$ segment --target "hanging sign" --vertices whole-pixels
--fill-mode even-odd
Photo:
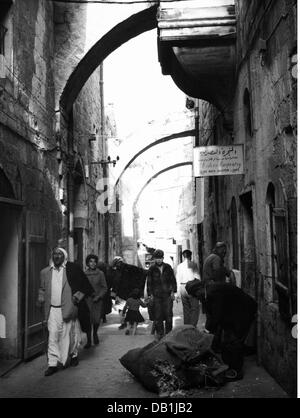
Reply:
[[[194,159],[193,163],[194,167],[194,176],[197,177],[216,176],[221,175],[231,175],[244,174],[243,144],[237,144],[239,145],[223,146],[212,146],[194,147]]]

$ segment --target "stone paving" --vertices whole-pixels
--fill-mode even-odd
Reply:
[[[138,334],[134,336],[128,336],[122,331],[118,330],[118,315],[114,312],[108,316],[108,322],[101,327],[99,332],[100,340],[99,346],[94,346],[88,350],[82,349],[80,353],[80,363],[78,367],[74,367],[63,370],[49,377],[44,377],[44,371],[47,367],[45,355],[41,356],[29,362],[23,363],[8,373],[0,379],[0,398],[154,398],[158,398],[157,394],[148,391],[119,363],[119,358],[131,348],[142,347],[152,341],[153,337],[150,333],[151,324],[147,321],[138,327]],[[254,357],[247,357],[245,364],[245,375],[243,380],[226,385],[218,391],[210,391],[203,389],[186,392],[186,397],[191,398],[287,398],[287,395],[265,370],[257,365]],[[174,325],[182,325],[181,310],[181,304],[175,304],[174,315]],[[203,324],[203,317],[200,317],[198,325],[199,329]],[[147,310],[142,310],[143,317],[147,318]]]

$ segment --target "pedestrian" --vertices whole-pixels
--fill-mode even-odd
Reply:
[[[129,298],[127,300],[122,313],[127,327],[126,328],[125,335],[129,335],[131,327],[132,329],[132,335],[135,335],[137,328],[138,323],[144,322],[144,319],[139,310],[140,306],[145,307],[148,305],[140,299],[140,289],[135,288],[131,293]]]
[[[103,272],[106,281],[107,287],[107,291],[104,296],[103,299],[103,307],[102,318],[102,323],[106,323],[107,321],[106,315],[110,314],[112,310],[112,301],[111,294],[112,284],[112,280],[110,272],[106,263],[102,262],[98,262],[98,269]]]
[[[93,290],[86,276],[82,270],[77,264],[67,261],[67,253],[63,248],[57,247],[53,249],[51,258],[50,265],[41,271],[40,276],[40,286],[38,296],[38,305],[44,308],[44,313],[48,329],[47,357],[48,363],[48,367],[45,372],[45,376],[49,376],[58,371],[59,365],[66,366],[70,355],[70,366],[78,366],[78,349],[80,342],[80,328],[77,320],[79,308],[85,296],[91,295]]]
[[[205,286],[206,292],[208,292],[211,285],[218,283],[222,284],[227,282],[226,276],[231,284],[235,284],[235,277],[233,271],[224,265],[224,260],[227,250],[225,242],[217,242],[211,254],[204,260],[203,271],[203,279]]]
[[[92,333],[92,327],[93,329],[93,340],[95,345],[99,345],[99,339],[97,333],[101,320],[103,313],[103,298],[107,291],[107,286],[105,278],[104,273],[97,268],[98,261],[98,257],[93,254],[89,254],[86,259],[86,264],[87,268],[85,273],[94,291],[93,293],[87,300],[90,312],[90,318],[91,326],[87,334],[87,343],[84,348],[90,348],[92,343],[91,335]]]
[[[188,294],[185,287],[188,281],[191,281],[195,279],[200,280],[200,276],[197,264],[192,261],[192,251],[187,249],[182,252],[183,260],[177,267],[176,275],[178,296],[181,300],[183,309],[183,319],[185,325],[192,325],[196,327],[198,322],[199,317],[200,307],[199,300],[193,296]]]
[[[153,253],[154,263],[149,269],[147,276],[147,293],[153,306],[153,316],[158,339],[162,338],[164,334],[166,334],[172,330],[173,312],[173,302],[175,298],[174,296],[177,291],[176,279],[172,267],[168,264],[163,262],[164,256],[164,252],[158,249]]]
[[[229,283],[213,285],[205,298],[205,291],[204,284],[200,282],[190,287],[189,290],[194,296],[205,302],[207,313],[208,313],[205,326],[206,331],[218,336],[220,328],[222,330],[221,349],[221,353],[223,360],[230,368],[226,373],[226,377],[228,381],[240,380],[243,376],[243,363],[245,347],[245,342],[255,318],[257,310],[257,304],[255,300],[239,288]]]
[[[112,265],[112,269],[114,273],[113,280],[113,287],[112,291],[115,295],[115,306],[118,310],[120,315],[121,324],[118,329],[122,329],[126,327],[122,313],[124,306],[132,291],[137,288],[139,289],[139,295],[141,298],[144,294],[145,280],[145,273],[143,269],[133,265],[125,263],[122,257],[118,257],[120,256],[114,258]]]
[[[217,242],[211,254],[204,260],[203,269],[203,278],[205,290],[207,296],[210,290],[210,289],[217,285],[223,284],[227,282],[227,279],[231,284],[235,284],[235,276],[233,272],[229,268],[225,266],[224,260],[227,250],[225,242]],[[220,352],[221,332],[222,332],[221,328],[215,332],[215,337],[213,347],[215,351]],[[206,312],[206,304],[204,304],[204,309],[208,319],[209,313],[210,312]]]

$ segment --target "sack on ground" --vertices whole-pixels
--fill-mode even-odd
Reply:
[[[144,347],[131,350],[126,353],[120,360],[121,364],[135,376],[143,385],[148,390],[161,394],[168,394],[176,391],[193,387],[206,385],[219,386],[225,382],[219,376],[218,370],[225,371],[227,368],[217,356],[211,351],[211,346],[213,335],[201,332],[191,325],[185,325],[180,327],[176,328],[159,341],[151,343]]]

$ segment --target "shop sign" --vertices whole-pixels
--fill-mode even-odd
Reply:
[[[194,176],[197,177],[218,176],[223,175],[239,175],[244,173],[243,143],[238,145],[224,146],[210,146],[194,147],[194,159],[193,163],[194,167]]]

